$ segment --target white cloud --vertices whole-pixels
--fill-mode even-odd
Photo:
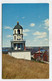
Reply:
[[[28,29],[24,29],[23,32],[29,32],[31,30]]]
[[[23,20],[25,17],[22,17]]]
[[[47,20],[44,20],[44,23],[47,28],[49,25],[49,19],[45,19]]]
[[[48,30],[49,30],[49,19],[45,19],[44,21],[44,25],[45,27],[44,28]]]
[[[48,46],[49,42],[48,44],[48,41],[46,41],[43,39],[40,40],[35,38],[34,40],[26,40],[26,45],[29,46]]]
[[[48,41],[47,37],[46,39],[43,40]]]
[[[42,24],[39,25],[39,27],[42,27],[43,25],[44,29],[49,30],[49,19],[45,19]]]
[[[33,27],[35,26],[35,23],[31,23],[30,26]]]
[[[11,30],[12,28],[8,26],[5,26],[4,29],[8,29]]]
[[[42,35],[36,37],[39,38],[43,38],[47,36],[44,35],[40,36]]]
[[[33,35],[38,35],[42,34],[38,31],[37,30],[34,34],[33,32]]]
[[[41,27],[41,24],[38,26]]]
[[[11,40],[7,40],[6,43],[9,43],[10,41]]]
[[[45,36],[46,32],[42,32],[36,31],[36,32],[32,34],[34,35],[40,35],[44,34]]]
[[[43,38],[47,36],[47,33],[45,32],[41,32],[37,31],[34,33],[32,34],[37,36],[37,38]]]
[[[49,27],[43,27],[48,30],[49,30]]]
[[[23,35],[25,36],[29,35],[26,33],[30,31],[29,29],[24,29],[23,31]]]
[[[10,41],[6,42],[3,42],[3,47],[11,47],[11,45]]]
[[[31,41],[30,40],[26,40],[27,43],[31,43]]]
[[[11,35],[7,35],[7,39],[8,38],[14,37]]]
[[[29,46],[35,45],[33,44],[35,43],[30,40],[26,40],[26,45]]]

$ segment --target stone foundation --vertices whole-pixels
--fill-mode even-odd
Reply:
[[[19,52],[21,51],[17,52],[8,52],[9,55],[19,59],[22,59],[31,60],[31,53],[32,52],[28,51]]]

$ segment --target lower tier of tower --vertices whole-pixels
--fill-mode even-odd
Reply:
[[[14,50],[25,50],[25,41],[11,41],[11,49]]]

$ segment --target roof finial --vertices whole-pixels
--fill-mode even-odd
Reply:
[[[19,22],[17,20],[17,25],[19,25]]]

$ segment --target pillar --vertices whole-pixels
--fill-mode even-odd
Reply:
[[[17,44],[17,51],[18,49],[18,42]]]
[[[12,43],[11,41],[11,45],[12,51],[14,48],[13,41]]]

